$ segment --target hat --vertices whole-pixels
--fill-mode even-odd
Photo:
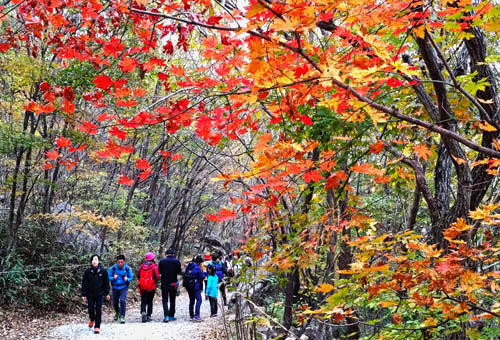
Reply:
[[[205,254],[204,256],[204,260],[207,261],[212,259],[211,255],[209,254]]]
[[[173,249],[170,248],[166,250],[165,254],[168,255],[174,255],[175,253]]]
[[[146,261],[150,261],[154,259],[155,258],[155,254],[151,252],[149,252],[145,254],[145,257]]]

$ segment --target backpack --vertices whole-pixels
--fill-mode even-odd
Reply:
[[[190,290],[195,288],[196,283],[196,279],[192,272],[194,268],[195,267],[189,267],[191,268],[187,268],[183,276],[183,285],[186,289]]]
[[[147,269],[142,268],[141,273],[138,284],[139,289],[143,291],[150,291],[154,289],[154,285],[155,281],[153,277],[153,267],[151,266]]]

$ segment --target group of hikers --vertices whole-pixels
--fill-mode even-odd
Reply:
[[[220,291],[224,305],[227,306],[225,277],[230,277],[234,275],[233,268],[228,268],[228,264],[221,253],[207,254],[203,257],[196,255],[182,273],[181,263],[171,248],[165,252],[165,257],[160,260],[158,266],[155,261],[155,254],[151,252],[145,253],[145,259],[136,273],[138,282],[137,288],[141,297],[141,322],[152,322],[153,300],[156,292],[157,282],[161,281],[161,288],[163,311],[164,315],[163,322],[175,321],[175,306],[176,298],[180,293],[180,285],[178,277],[182,274],[183,285],[189,294],[189,316],[192,321],[202,321],[200,314],[200,309],[202,302],[202,291],[210,304],[211,317],[216,317],[218,310],[217,300]],[[113,307],[115,311],[114,320],[125,324],[126,302],[129,286],[134,277],[133,271],[127,263],[124,255],[118,255],[115,263],[107,270],[101,265],[99,256],[95,254],[90,257],[91,266],[84,271],[82,282],[82,300],[87,302],[90,321],[88,327],[94,329],[94,333],[99,334],[102,317],[102,304],[104,300],[110,300],[109,290],[111,283]]]

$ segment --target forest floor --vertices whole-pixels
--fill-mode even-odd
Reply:
[[[152,322],[141,323],[140,303],[129,295],[127,302],[126,323],[122,324],[113,320],[114,312],[109,302],[103,306],[103,317],[100,334],[96,335],[88,326],[88,315],[85,308],[81,307],[81,311],[74,314],[59,314],[41,315],[37,317],[22,317],[22,311],[10,312],[0,311],[0,336],[1,340],[28,339],[47,339],[56,340],[69,339],[82,340],[86,339],[139,340],[145,339],[156,340],[205,340],[226,339],[225,325],[228,319],[226,314],[224,319],[219,300],[219,316],[215,318],[210,318],[210,309],[208,301],[203,300],[201,311],[202,322],[196,322],[190,321],[188,310],[189,298],[187,293],[184,289],[181,294],[176,300],[176,314],[177,320],[167,323],[163,323],[163,313],[160,294],[156,293],[153,309]],[[227,313],[226,306],[223,312]]]

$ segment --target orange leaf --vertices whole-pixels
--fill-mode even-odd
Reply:
[[[432,153],[428,148],[426,145],[420,144],[421,145],[417,145],[413,146],[413,148],[418,157],[424,159],[422,160],[427,160],[430,155],[432,155]]]
[[[350,170],[356,172],[371,175],[381,176],[385,173],[381,170],[376,168],[370,163],[365,163],[361,164],[356,164],[352,166]]]
[[[489,123],[485,121],[484,123],[480,122],[479,121],[478,125],[481,129],[485,131],[492,132],[497,131],[497,129],[493,126],[489,124]]]

